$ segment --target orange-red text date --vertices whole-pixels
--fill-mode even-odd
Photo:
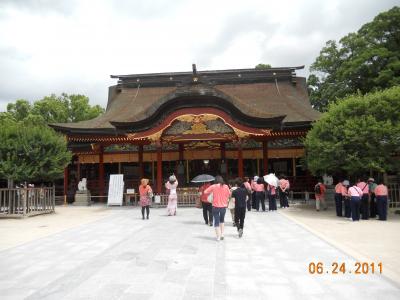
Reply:
[[[383,270],[383,266],[382,262],[377,263],[373,262],[356,262],[349,264],[342,262],[333,262],[330,264],[325,264],[322,262],[310,262],[308,266],[308,272],[313,275],[330,274],[336,275],[341,274],[353,274],[357,275],[378,274],[382,274]]]

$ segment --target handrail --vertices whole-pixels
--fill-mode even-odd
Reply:
[[[0,217],[21,217],[30,216],[47,213],[51,213],[55,211],[55,187],[31,188],[14,188],[0,189]]]

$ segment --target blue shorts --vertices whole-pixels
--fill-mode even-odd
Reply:
[[[224,207],[212,207],[212,211],[214,223],[214,227],[218,227],[220,223],[224,223],[224,219],[226,211],[226,208]]]

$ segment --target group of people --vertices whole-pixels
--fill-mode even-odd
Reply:
[[[289,207],[288,194],[291,185],[285,176],[281,176],[276,186],[265,182],[263,178],[255,176],[252,180],[246,177],[244,179],[238,178],[226,184],[221,176],[216,176],[214,183],[204,183],[199,189],[200,198],[205,224],[209,226],[214,226],[217,240],[223,240],[226,209],[230,210],[233,225],[237,227],[238,235],[242,238],[246,211],[251,211],[252,207],[256,211],[266,211],[265,199],[268,199],[268,211],[277,211],[277,195],[281,208]],[[372,177],[365,182],[360,179],[351,187],[348,180],[340,181],[335,187],[335,196],[336,214],[340,217],[345,217],[355,221],[362,219],[374,218],[378,215],[380,220],[387,220],[387,212],[388,190],[381,180],[377,185]],[[153,193],[148,179],[142,179],[139,189],[141,210],[143,219],[149,219],[150,206]],[[177,193],[178,181],[173,174],[165,184],[168,196],[167,215],[174,216],[177,212]],[[316,210],[327,209],[325,198],[326,187],[320,179],[315,186]]]
[[[288,192],[290,185],[288,180],[284,177],[279,180],[279,185],[277,186],[266,183],[262,177],[255,176],[251,181],[248,177],[244,179],[238,178],[226,184],[221,176],[216,176],[214,184],[208,183],[203,184],[199,189],[200,199],[202,205],[205,224],[210,226],[214,226],[217,240],[224,240],[224,228],[226,208],[230,209],[233,224],[237,229],[239,237],[242,237],[243,233],[246,210],[250,211],[252,207],[257,211],[266,211],[265,200],[267,198],[269,202],[268,210],[273,211],[277,211],[276,197],[279,192],[280,206],[283,208],[289,206],[288,201]],[[152,202],[153,192],[148,179],[143,178],[139,187],[140,202],[142,219],[149,219],[151,200]],[[177,212],[177,193],[178,181],[175,175],[171,175],[165,185],[168,196],[167,214],[170,216],[175,216]]]
[[[201,186],[199,190],[201,203],[203,210],[203,217],[206,225],[213,226],[214,223],[217,240],[224,240],[224,222],[226,207],[230,210],[233,226],[237,227],[239,237],[242,237],[243,233],[246,210],[250,211],[252,208],[257,211],[260,211],[260,205],[262,211],[266,211],[265,199],[269,199],[268,211],[277,211],[277,194],[279,191],[280,208],[289,207],[288,200],[288,194],[290,186],[289,182],[286,177],[282,177],[279,181],[279,186],[269,184],[261,177],[256,176],[251,180],[246,177],[244,179],[238,178],[230,182],[229,185],[225,184],[221,176],[217,176],[215,180],[215,184],[207,183]]]
[[[378,215],[379,219],[383,221],[387,220],[388,192],[388,188],[384,185],[382,179],[376,185],[374,178],[369,178],[366,182],[360,179],[351,186],[349,181],[347,180],[340,181],[335,187],[335,198],[336,214],[339,218],[343,216],[343,205],[344,207],[344,217],[348,218],[354,221],[359,221],[360,219],[367,220],[371,218],[375,219]]]
[[[141,207],[142,219],[145,220],[145,211],[146,213],[146,219],[149,219],[150,207],[153,195],[153,191],[149,183],[149,179],[145,178],[141,178],[141,183],[139,187],[139,192],[140,200],[139,202]],[[177,204],[178,200],[177,197],[177,193],[178,181],[175,175],[171,175],[168,180],[165,184],[165,186],[168,196],[167,214],[170,216],[176,216],[177,210]]]
[[[244,221],[246,213],[247,201],[248,203],[250,193],[245,181],[239,178],[231,182],[231,187],[226,184],[221,176],[215,176],[215,184],[206,183],[199,188],[201,202],[203,209],[203,215],[206,225],[214,226],[217,240],[224,240],[224,228],[226,208],[230,209],[233,223],[237,228],[239,237],[243,237]]]

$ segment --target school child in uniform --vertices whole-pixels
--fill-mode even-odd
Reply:
[[[325,200],[326,188],[321,179],[320,179],[314,188],[315,193],[316,205],[316,210],[319,211],[320,209],[321,203],[323,208],[325,211],[327,208],[326,202]]]
[[[342,188],[344,188],[342,181],[340,181],[336,184],[335,189],[335,193],[334,198],[335,200],[336,214],[338,217],[342,217],[343,215],[343,205]]]
[[[356,185],[354,185],[348,189],[348,193],[350,197],[351,209],[351,217],[353,221],[359,221],[360,219],[360,212],[361,198],[363,194],[362,190],[355,184]]]
[[[351,203],[350,196],[348,193],[348,188],[350,184],[348,180],[344,180],[343,182],[343,186],[341,190],[342,197],[344,201],[345,217],[347,218],[351,218]]]
[[[387,219],[387,215],[388,195],[388,188],[383,183],[383,181],[379,181],[379,183],[375,189],[376,201],[378,210],[379,220],[386,221]]]
[[[368,183],[365,182],[360,179],[359,178],[357,185],[361,190],[363,194],[362,193],[361,200],[361,216],[363,220],[367,220],[369,217],[369,202],[368,204],[369,198],[369,188]]]

